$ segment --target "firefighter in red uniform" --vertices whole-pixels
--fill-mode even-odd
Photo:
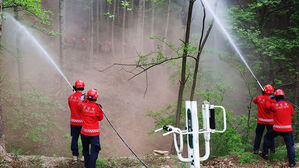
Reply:
[[[294,114],[294,110],[293,106],[289,103],[284,101],[284,97],[285,95],[283,91],[279,89],[275,91],[275,98],[277,102],[273,103],[269,102],[268,101],[267,106],[273,111],[274,115],[274,120],[273,131],[269,132],[265,135],[263,149],[263,151],[261,155],[264,159],[268,159],[268,150],[270,147],[271,142],[275,137],[280,135],[283,137],[287,150],[288,157],[289,161],[289,167],[295,167],[296,165],[295,158],[294,141],[292,128],[291,123],[291,118]]]
[[[274,122],[273,118],[273,114],[270,110],[270,109],[266,107],[266,103],[269,101],[271,101],[275,102],[275,100],[272,100],[270,97],[271,94],[273,94],[274,90],[272,86],[270,85],[266,85],[264,88],[264,94],[257,97],[252,101],[256,104],[257,104],[258,108],[257,124],[256,131],[256,135],[254,143],[254,154],[258,154],[261,141],[262,137],[265,127],[267,128],[267,132],[272,131],[272,129]],[[271,151],[274,152],[275,152],[274,142],[274,138],[271,142]]]
[[[79,155],[78,148],[78,140],[82,126],[83,122],[79,107],[79,105],[80,97],[82,96],[82,92],[84,89],[85,84],[84,83],[82,80],[77,80],[75,83],[74,89],[76,92],[69,96],[68,100],[69,108],[70,106],[71,116],[70,122],[71,128],[71,135],[72,137],[71,148],[73,156],[73,160],[76,161],[77,161]]]
[[[95,168],[96,166],[96,161],[98,157],[98,154],[101,149],[99,136],[100,134],[99,127],[99,123],[103,118],[103,113],[101,108],[100,105],[96,104],[96,99],[97,101],[98,95],[97,90],[93,89],[92,89],[88,91],[87,96],[87,100],[85,100],[79,104],[83,117],[83,125],[81,130],[83,147],[83,151],[85,164],[85,168]],[[89,144],[91,148],[89,151]]]

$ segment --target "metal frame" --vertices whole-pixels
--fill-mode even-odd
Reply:
[[[225,132],[226,128],[226,112],[224,107],[220,106],[210,105],[210,102],[204,101],[202,105],[203,125],[203,129],[199,129],[198,120],[197,105],[197,101],[186,101],[186,130],[182,130],[179,128],[174,127],[170,125],[162,126],[164,127],[154,131],[157,132],[164,130],[169,132],[164,133],[163,136],[170,135],[168,134],[173,134],[174,146],[177,153],[177,156],[180,161],[189,163],[189,168],[200,168],[200,161],[208,160],[210,153],[210,133],[221,133]],[[210,124],[210,119],[213,123],[215,121],[214,114],[210,115],[215,112],[214,111],[215,108],[220,108],[223,112],[224,126],[223,130],[215,130],[215,123]],[[200,157],[199,142],[199,134],[204,134],[205,146],[205,155],[202,157]],[[184,158],[182,155],[183,149],[183,136],[185,135],[187,136],[188,150],[188,158]],[[177,136],[179,136],[178,140],[177,140]],[[177,141],[178,142],[179,139],[179,146]],[[212,127],[211,129],[211,125],[213,125]]]

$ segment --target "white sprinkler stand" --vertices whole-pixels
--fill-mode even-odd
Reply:
[[[200,168],[200,161],[207,160],[210,154],[210,133],[221,133],[225,132],[226,128],[226,113],[224,107],[220,106],[210,105],[210,103],[206,101],[203,102],[202,107],[203,125],[203,129],[199,129],[198,123],[197,106],[197,101],[186,101],[186,130],[182,130],[178,128],[174,127],[170,125],[166,125],[159,129],[155,130],[156,133],[162,130],[169,131],[163,134],[163,136],[173,133],[174,144],[177,154],[179,160],[183,162],[188,162],[190,168]],[[223,130],[215,130],[215,108],[219,108],[222,109],[223,113],[224,126]],[[199,142],[199,134],[204,134],[205,144],[205,155],[202,157],[200,157]],[[183,147],[183,136],[185,135],[187,136],[188,150],[188,158],[182,157]],[[179,136],[179,147],[177,141],[177,136]]]

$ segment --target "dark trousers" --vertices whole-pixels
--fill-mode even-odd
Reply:
[[[289,161],[290,164],[295,163],[295,155],[294,144],[293,131],[286,131],[282,132],[278,131],[271,131],[266,134],[264,139],[263,152],[261,153],[266,154],[267,154],[270,147],[271,142],[275,137],[280,135],[281,136],[283,137],[287,150],[288,157]]]
[[[81,134],[80,133],[82,126],[71,125],[71,134],[72,138],[71,145],[72,155],[75,156],[79,156],[78,147],[78,139]],[[81,136],[81,140],[82,142],[82,138]],[[82,149],[82,153],[83,155],[83,151]]]
[[[83,148],[84,160],[85,168],[96,168],[96,161],[98,157],[98,154],[101,149],[99,136],[86,136],[82,134],[82,138]],[[91,146],[91,148],[89,151],[89,146]]]
[[[260,145],[263,134],[265,128],[266,126],[267,132],[267,133],[270,132],[274,131],[273,130],[273,125],[263,124],[257,123],[256,131],[256,135],[254,143],[254,151],[259,150]],[[275,152],[274,139],[272,139],[270,146],[271,151],[274,152]]]

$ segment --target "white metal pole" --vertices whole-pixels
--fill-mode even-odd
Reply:
[[[192,101],[191,103],[192,115],[192,119],[193,133],[193,137],[194,151],[193,155],[194,159],[194,163],[193,163],[195,168],[200,168],[200,158],[199,141],[199,133],[198,118],[197,107],[197,103],[196,101]]]
[[[186,126],[187,132],[193,132],[191,131],[195,129],[192,128],[193,125],[192,120],[193,118],[192,113],[193,115],[192,111],[193,111],[191,107],[191,101],[185,101],[186,108],[185,106],[186,112]],[[192,161],[192,162],[189,162],[189,166],[190,168],[194,168],[193,163],[192,164],[193,160],[194,147],[193,144],[193,134],[188,134],[187,137],[188,154],[188,158],[192,159]]]
[[[208,159],[210,154],[210,131],[211,133],[210,124],[210,103],[206,101],[204,101],[202,106],[203,106],[202,110],[203,116],[203,128],[206,132],[204,133],[205,145],[205,155],[199,159],[201,160],[199,161],[203,161]]]

